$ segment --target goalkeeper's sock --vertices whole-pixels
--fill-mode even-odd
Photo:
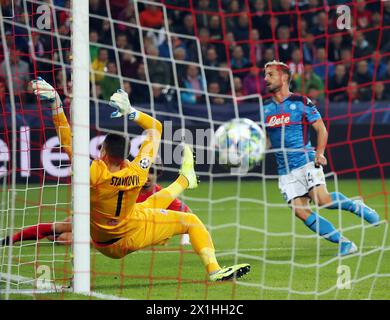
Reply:
[[[206,269],[209,274],[213,273],[221,269],[216,259],[214,246],[210,235],[205,226],[195,214],[187,214],[185,217],[185,223],[188,227],[184,233],[188,233],[190,238],[191,244],[194,250],[200,257]]]
[[[339,243],[341,238],[341,236],[340,232],[335,229],[331,222],[314,212],[312,212],[312,214],[308,217],[304,223],[308,228],[314,232],[318,233],[321,236],[327,240],[335,243]]]
[[[356,213],[356,209],[357,209],[356,205],[354,201],[348,198],[343,194],[339,192],[331,192],[330,195],[332,200],[331,204],[327,206],[327,209],[337,209],[341,208],[343,210],[348,211],[354,213]]]
[[[181,174],[174,182],[167,187],[157,192],[151,196],[146,200],[150,203],[153,208],[161,208],[165,209],[169,207],[169,206],[188,186],[188,180]]]
[[[40,224],[28,227],[19,232],[14,234],[12,237],[12,242],[14,243],[18,242],[22,240],[24,241],[29,240],[39,240],[53,234],[53,224],[51,223],[42,223]]]

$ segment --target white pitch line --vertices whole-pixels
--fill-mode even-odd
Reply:
[[[219,254],[235,252],[239,253],[242,252],[253,252],[276,251],[292,251],[290,250],[299,251],[304,251],[309,249],[306,247],[288,248],[290,247],[275,247],[273,248],[247,248],[239,249],[233,248],[229,249],[217,250],[216,252],[217,256]],[[180,249],[164,250],[158,250],[153,251],[149,250],[141,250],[131,253],[131,255],[140,254],[148,254],[153,252],[160,254],[170,253],[171,254],[176,253],[180,253]],[[23,255],[18,255],[14,257],[28,258],[29,257],[37,257],[33,254],[25,254]],[[363,246],[362,249],[375,249],[380,248],[383,246]],[[52,254],[40,254],[37,258],[52,257],[54,256]],[[319,251],[334,250],[334,248],[329,247],[327,248],[323,248]],[[68,262],[65,260],[54,260],[51,262]],[[390,250],[390,246],[385,246],[382,250]],[[185,247],[184,246],[184,250],[189,250],[192,248],[189,246]],[[90,255],[103,255],[99,252],[94,252],[96,253]],[[56,254],[55,256],[61,256],[61,254]]]
[[[35,294],[56,293],[60,293],[65,292],[72,293],[71,289],[65,288],[60,288],[56,289],[55,288],[51,289],[26,289],[16,290],[14,289],[9,292],[11,294],[16,294],[29,295],[31,296]],[[131,299],[120,297],[115,295],[99,293],[101,292],[92,291],[89,293],[81,293],[80,295],[96,297],[96,298],[108,300],[129,300]],[[32,278],[24,277],[11,274],[10,279],[11,281],[20,282],[30,282],[35,280]],[[0,273],[0,279],[7,279],[8,275],[5,273]],[[4,292],[3,290],[0,290],[0,294]]]

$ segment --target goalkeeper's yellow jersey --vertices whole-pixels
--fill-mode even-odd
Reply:
[[[141,188],[146,182],[150,166],[157,153],[160,142],[162,130],[162,126],[160,122],[139,111],[138,119],[133,120],[143,128],[148,130],[144,141],[140,149],[136,158],[132,161],[124,160],[120,171],[114,172],[110,172],[103,160],[93,160],[90,169],[91,232],[92,239],[96,242],[106,242],[116,238],[120,238],[133,228],[137,228],[140,224],[135,221],[130,221],[134,210],[137,198]],[[72,139],[70,127],[64,112],[53,113],[53,120],[62,146],[70,158],[72,158]]]
[[[121,237],[129,231],[132,227],[136,226],[136,223],[128,223],[132,213],[141,188],[147,180],[149,165],[149,158],[144,158],[136,157],[132,162],[125,160],[120,171],[113,173],[109,171],[104,161],[100,160],[93,160],[90,169],[91,225],[91,236],[94,241],[99,242],[104,242]]]

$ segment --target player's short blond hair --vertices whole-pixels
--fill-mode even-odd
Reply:
[[[264,67],[264,70],[269,67],[275,66],[279,69],[284,73],[288,75],[288,82],[290,83],[292,76],[291,70],[290,70],[289,66],[285,63],[280,61],[274,60],[266,63]]]

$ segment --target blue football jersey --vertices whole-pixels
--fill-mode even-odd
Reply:
[[[269,138],[273,149],[277,149],[275,152],[279,175],[283,175],[288,173],[292,170],[301,167],[309,162],[314,160],[315,152],[310,141],[310,131],[309,125],[322,117],[316,107],[309,98],[296,94],[292,94],[282,102],[278,103],[271,99],[266,100],[263,105],[267,134]]]

